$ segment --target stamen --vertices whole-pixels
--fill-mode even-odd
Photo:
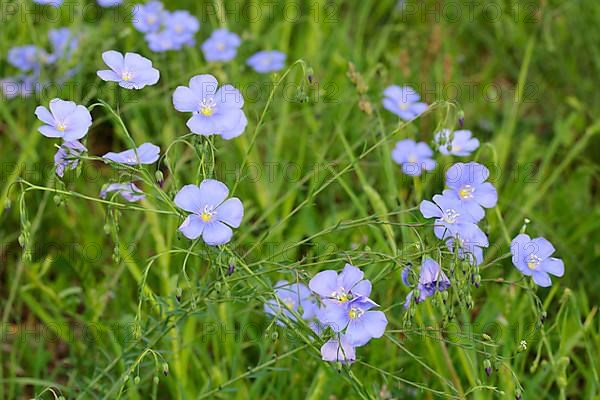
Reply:
[[[351,319],[356,319],[361,317],[364,313],[365,312],[361,309],[356,307],[351,307],[348,313],[348,315],[350,318]]]
[[[443,219],[445,222],[450,224],[454,224],[460,215],[459,213],[452,209],[448,209],[444,211]]]
[[[205,205],[203,212],[200,215],[201,219],[205,222],[210,222],[216,214],[216,211],[214,211],[212,206]]]
[[[542,261],[540,257],[534,254],[532,254],[527,257],[527,265],[530,270],[535,270],[539,265],[541,261]]]
[[[475,190],[475,188],[470,185],[465,185],[459,190],[459,194],[462,199],[465,199],[472,198]]]
[[[206,99],[206,98],[201,101],[200,106],[200,113],[206,116],[210,116],[213,115],[216,104],[213,98],[210,98]]]

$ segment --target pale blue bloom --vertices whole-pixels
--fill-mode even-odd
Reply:
[[[285,54],[279,51],[260,51],[251,56],[247,61],[247,65],[253,68],[256,72],[263,73],[276,72],[284,68],[285,64],[286,56]]]
[[[237,49],[240,45],[241,41],[238,35],[223,28],[224,29],[218,29],[212,32],[211,36],[203,43],[201,47],[207,62],[216,62],[218,61],[223,62],[232,60],[237,55]]]
[[[241,93],[231,85],[224,85],[219,88],[216,78],[211,75],[205,74],[192,77],[189,82],[189,87],[181,86],[177,87],[173,95],[173,102],[175,109],[181,112],[189,112],[193,113],[192,117],[188,120],[187,125],[192,133],[206,136],[219,135],[227,140],[240,135],[244,130],[247,124],[247,120],[243,111],[244,100]]]
[[[64,142],[60,147],[54,157],[55,169],[57,175],[62,178],[64,174],[65,169],[73,170],[78,167],[80,155],[88,150],[78,140]]]
[[[384,95],[383,104],[384,108],[393,113],[405,121],[410,121],[427,110],[428,106],[426,103],[420,102],[420,96],[415,90],[407,86],[402,87],[395,85],[390,85],[384,91]]]
[[[435,140],[438,145],[438,150],[445,155],[468,156],[479,147],[479,139],[472,137],[472,132],[468,130],[457,130],[452,132],[448,129],[445,129],[435,134]]]
[[[226,244],[231,240],[233,233],[231,227],[236,228],[240,226],[244,213],[242,202],[237,198],[227,199],[230,191],[224,183],[212,179],[206,179],[198,186],[190,184],[183,187],[176,195],[174,201],[178,207],[191,213],[178,229],[189,239],[196,239],[201,236],[206,244],[215,246]]]
[[[521,273],[526,276],[532,276],[534,282],[538,285],[544,287],[552,286],[552,282],[549,274],[559,277],[564,276],[564,264],[562,260],[551,256],[555,250],[553,246],[547,239],[540,237],[532,239],[526,234],[519,234],[512,240],[511,245],[512,262]]]
[[[135,202],[143,200],[145,198],[145,194],[133,183],[125,183],[127,184],[115,183],[111,184],[100,191],[100,197],[104,199],[107,197],[108,193],[112,193],[112,192],[120,194],[124,199],[130,202]]]
[[[35,114],[44,124],[37,129],[46,137],[61,138],[66,142],[80,139],[86,135],[92,123],[91,115],[87,108],[70,101],[66,101],[56,98],[51,100],[49,106],[50,110],[43,106],[38,106],[35,111]]]
[[[446,184],[461,203],[464,209],[478,221],[482,219],[485,215],[484,208],[490,208],[496,205],[498,196],[495,187],[490,183],[485,181],[489,178],[489,171],[484,165],[474,162],[467,163],[457,163],[451,166],[446,173]]]
[[[164,11],[162,2],[156,1],[151,1],[144,5],[140,4],[136,5],[132,10],[134,27],[139,31],[143,33],[157,32],[162,24]]]
[[[118,163],[129,165],[152,164],[158,160],[160,151],[159,147],[151,143],[144,143],[135,150],[131,149],[119,153],[109,152],[102,156],[105,159]]]
[[[422,174],[423,170],[430,171],[434,169],[437,164],[433,158],[433,152],[429,146],[424,142],[420,142],[418,143],[411,139],[407,139],[397,142],[392,152],[392,158],[396,163],[400,165],[404,174],[412,176],[418,176]]]
[[[414,300],[417,303],[423,302],[425,299],[434,295],[436,291],[445,291],[450,287],[451,282],[442,270],[439,264],[432,259],[427,257],[423,261],[421,268],[417,289],[419,290],[419,297]],[[405,301],[404,308],[408,308],[408,307],[413,296],[413,290],[407,296]]]
[[[124,58],[122,54],[116,51],[107,51],[102,54],[103,61],[112,69],[108,70],[101,70],[97,71],[97,75],[103,80],[108,81],[118,82],[121,87],[128,89],[141,89],[148,85],[154,85],[159,81],[160,74],[157,69],[152,67],[152,61],[135,53],[126,53]]]

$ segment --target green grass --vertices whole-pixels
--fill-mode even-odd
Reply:
[[[247,1],[224,2],[229,11],[218,18],[206,1],[179,1],[166,7],[188,9],[202,20],[199,43],[221,24],[240,34],[244,41],[234,63],[207,66],[198,47],[165,54],[152,54],[122,11],[119,19],[107,12],[99,20],[80,14],[61,13],[60,20],[32,19],[47,9],[20,1],[38,14],[3,14],[0,48],[0,77],[16,74],[4,59],[11,46],[31,43],[44,46],[50,27],[68,26],[84,34],[74,62],[43,74],[52,80],[77,63],[81,67],[67,88],[0,102],[1,205],[0,248],[2,343],[0,350],[0,398],[137,399],[212,399],[443,398],[510,399],[521,385],[524,399],[595,399],[600,397],[598,352],[600,344],[598,264],[600,257],[599,163],[600,99],[595,78],[600,75],[600,4],[593,1],[484,1],[469,14],[467,2],[461,2],[462,16],[454,19],[447,8],[432,14],[436,2],[408,0],[403,14],[392,0],[278,2],[272,11],[250,21]],[[401,308],[408,290],[401,284],[400,271],[408,261],[419,266],[422,255],[444,251],[415,207],[444,188],[441,172],[416,180],[402,175],[389,156],[396,140],[410,137],[429,142],[439,127],[457,128],[458,110],[464,111],[466,125],[484,144],[470,159],[489,164],[499,193],[499,207],[488,211],[483,226],[490,239],[479,289],[457,282],[446,307],[438,298],[419,305],[411,319]],[[359,360],[350,368],[320,361],[321,342],[303,323],[280,327],[264,315],[263,302],[273,296],[271,285],[280,279],[306,282],[321,269],[341,269],[346,261],[362,268],[374,285],[373,299],[382,306],[390,322],[385,336],[357,349]],[[172,109],[171,92],[198,73],[209,73],[243,90],[249,124],[244,134],[235,140],[203,140],[187,135],[186,116]],[[217,249],[187,240],[176,232],[181,221],[170,200],[181,186],[212,176],[225,182],[245,204],[245,219],[229,245]],[[118,111],[118,117],[101,105],[93,107],[94,124],[88,135],[89,156],[80,172],[58,181],[51,170],[54,142],[39,135],[33,109],[57,96],[90,106],[102,100]],[[149,140],[169,150],[163,193],[153,184],[154,167],[144,170],[148,200],[133,206],[97,201],[103,183],[128,176],[96,160],[104,152],[129,147],[119,116],[136,144]],[[566,274],[549,289],[533,288],[511,264],[507,241],[518,233],[528,217],[528,234],[549,238],[566,264]],[[120,91],[94,76],[102,67],[102,50],[136,51],[152,59],[161,72],[160,84],[134,92]],[[412,84],[434,108],[411,124],[399,125],[396,117],[381,108],[382,89],[391,84]],[[257,49],[276,48],[288,54],[288,69],[276,76],[258,76],[243,63]],[[351,62],[369,89],[358,88],[348,77]],[[459,159],[438,156],[438,171]],[[494,367],[490,378],[484,372],[485,359]],[[443,266],[448,270],[453,259],[445,252]],[[295,18],[293,4],[300,4],[303,16]],[[227,277],[229,263],[235,264],[235,272]],[[475,306],[463,306],[469,295]],[[363,113],[366,101],[373,113]]]

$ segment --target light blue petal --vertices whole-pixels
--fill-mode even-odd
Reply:
[[[231,239],[233,235],[233,230],[226,225],[220,222],[214,222],[206,225],[202,234],[202,237],[206,244],[211,245],[222,245],[228,243]]]

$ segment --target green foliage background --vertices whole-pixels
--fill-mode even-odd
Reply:
[[[47,47],[47,30],[65,25],[82,34],[80,50],[72,64],[43,72],[51,80],[78,64],[77,73],[64,88],[51,88],[31,98],[0,101],[1,208],[0,245],[2,344],[0,351],[0,398],[56,398],[60,392],[68,399],[223,398],[241,399],[412,398],[513,398],[520,381],[525,399],[598,399],[600,332],[597,311],[600,287],[597,268],[600,257],[599,156],[600,3],[594,0],[460,1],[330,1],[317,0],[265,2],[180,0],[167,3],[167,9],[187,9],[200,19],[199,43],[220,25],[239,33],[244,41],[233,63],[207,66],[198,46],[164,54],[151,53],[125,11],[53,13],[28,1],[1,3],[0,77],[16,73],[4,60],[11,46],[31,43]],[[102,162],[87,160],[79,175],[69,174],[62,185],[50,170],[55,147],[38,133],[34,109],[56,96],[89,105],[101,99],[116,108],[136,142],[153,141],[164,150],[178,138],[169,156],[176,173],[167,175],[164,188],[170,197],[182,186],[212,174],[226,183],[245,204],[246,216],[231,245],[222,250],[196,245],[176,233],[182,219],[153,212],[161,203],[150,198],[137,210],[94,202],[103,184],[120,177]],[[449,322],[449,308],[434,300],[420,305],[409,325],[402,307],[407,291],[400,282],[400,270],[408,261],[418,266],[422,255],[441,251],[428,225],[414,207],[444,188],[441,172],[415,181],[402,175],[389,156],[395,142],[408,136],[429,142],[440,127],[457,128],[458,110],[464,110],[465,124],[484,144],[473,158],[490,166],[500,205],[488,212],[484,228],[490,239],[479,290],[471,288],[474,308],[456,307]],[[320,269],[341,269],[349,261],[361,267],[374,282],[374,297],[390,319],[386,336],[358,350],[359,361],[349,369],[320,361],[318,347],[305,326],[278,327],[263,315],[262,302],[273,294],[269,287],[279,279],[306,281]],[[183,143],[186,116],[172,109],[172,90],[198,73],[209,73],[243,90],[249,123],[246,133],[235,140]],[[532,289],[511,264],[507,240],[518,233],[526,217],[531,221],[526,231],[550,239],[566,266],[566,274],[549,289]],[[133,92],[120,91],[96,77],[102,50],[136,51],[152,59],[162,76],[158,85]],[[434,108],[419,119],[405,126],[381,107],[382,90],[390,84],[412,84]],[[128,147],[116,118],[97,106],[87,143],[91,157]],[[275,86],[281,76],[258,76],[243,61],[256,50],[274,48],[288,54],[289,73]],[[367,87],[356,86],[348,77],[351,62]],[[544,325],[533,298],[534,291],[548,314]],[[458,160],[440,157],[438,171]],[[493,362],[493,375],[485,376],[484,359]],[[27,235],[25,249],[18,244],[24,228]],[[237,267],[231,277],[226,274],[230,262]],[[88,3],[72,2],[76,11]],[[184,266],[193,288],[185,282]]]

